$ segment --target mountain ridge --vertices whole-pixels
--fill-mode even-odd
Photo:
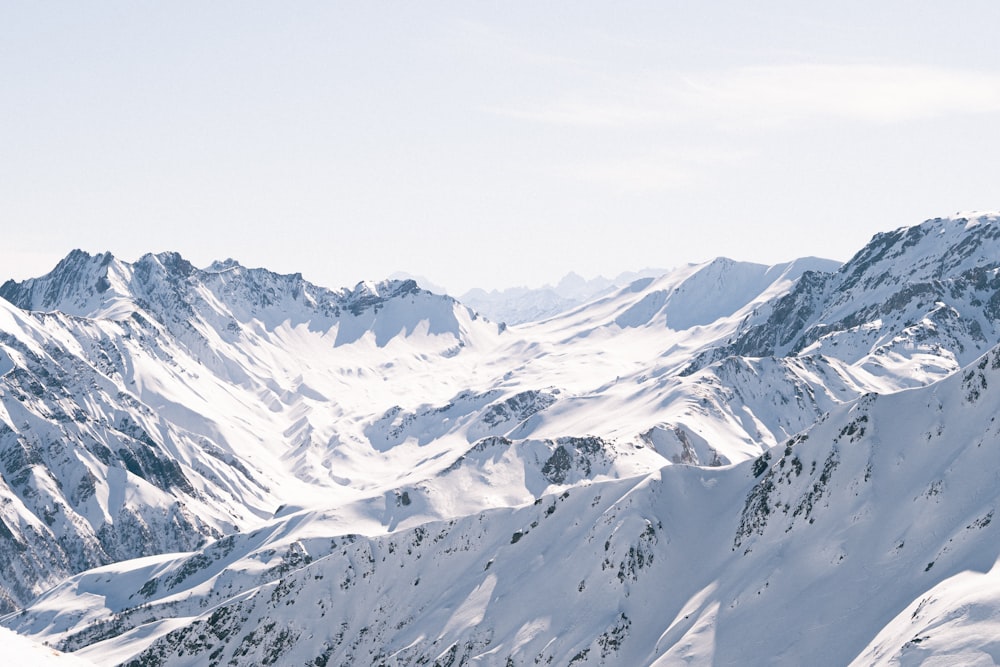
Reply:
[[[332,291],[230,260],[199,270],[175,253],[149,254],[132,264],[75,250],[48,277],[0,286],[0,319],[0,583],[8,626],[102,664],[461,664],[674,664],[679,661],[790,664],[896,664],[936,656],[973,662],[993,649],[968,642],[964,628],[987,634],[1000,597],[988,583],[1000,550],[992,517],[1000,497],[992,491],[1000,404],[1000,216],[935,220],[878,235],[843,266],[811,257],[772,267],[720,258],[633,282],[545,319],[504,327],[407,279]],[[959,612],[976,580],[988,585],[973,597],[983,615],[963,624]]]
[[[179,602],[201,612],[193,623],[162,632],[153,644],[141,639],[140,662],[167,659],[181,649],[217,654],[215,660],[307,662],[322,655],[336,664],[361,661],[498,660],[654,664],[684,660],[726,665],[746,664],[748,656],[770,655],[773,664],[885,664],[895,655],[934,654],[933,647],[961,661],[983,653],[963,639],[921,630],[941,611],[924,594],[967,571],[988,573],[1000,552],[1000,540],[990,528],[998,496],[967,496],[950,488],[971,475],[990,480],[998,450],[976,447],[977,441],[1000,435],[995,424],[983,434],[964,426],[960,440],[937,434],[936,421],[952,407],[975,411],[979,425],[1000,406],[1000,348],[994,348],[968,370],[931,386],[885,397],[866,395],[846,405],[766,457],[719,469],[672,465],[648,475],[541,495],[536,502],[449,522],[433,522],[384,536],[293,539],[304,516],[282,519],[281,541],[255,535],[255,548],[220,543],[190,557],[136,563],[137,571],[115,574],[134,583],[114,586],[99,571],[76,578],[92,599],[120,601],[64,636],[62,648],[74,648],[102,638],[106,643],[175,613],[176,586],[190,577],[192,589],[209,573],[229,574],[206,591]],[[73,589],[54,589],[18,626],[26,632],[66,620],[55,614]],[[885,586],[864,563],[890,563],[893,577],[906,577],[908,591],[873,598],[870,591]],[[274,549],[269,572],[234,588],[253,549]],[[807,583],[826,605],[807,614],[787,597]],[[523,643],[515,638],[535,618],[558,618],[566,619],[552,637],[541,627]],[[930,405],[921,420],[900,421],[885,403]],[[839,623],[837,632],[774,632],[775,627],[821,629],[847,611],[860,620],[855,624]],[[331,633],[305,637],[326,614],[347,620]],[[869,505],[885,487],[906,492],[900,505]],[[244,616],[259,630],[229,643]],[[412,643],[429,625],[444,630],[432,641]],[[380,590],[397,590],[403,603],[388,607]],[[912,443],[921,449],[900,466],[896,458]],[[282,614],[291,599],[313,612]],[[945,530],[927,530],[913,518],[928,517]],[[842,523],[846,511],[848,538],[828,529]],[[887,520],[856,521],[877,511],[889,514]],[[446,567],[449,597],[436,602],[445,587],[440,569]],[[945,512],[933,509],[950,497],[958,504]],[[894,644],[877,631],[884,626],[899,637]],[[526,570],[521,552],[539,554]],[[976,548],[976,536],[988,538],[989,550]],[[897,434],[925,432],[929,437],[913,440]],[[1000,607],[1000,593],[982,603]],[[422,622],[408,610],[419,610],[431,620]],[[597,601],[618,600],[613,610]],[[959,458],[941,457],[940,446]]]

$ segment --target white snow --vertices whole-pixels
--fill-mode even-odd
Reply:
[[[1,518],[12,536],[0,580],[30,604],[25,615],[4,618],[4,624],[107,665],[160,649],[176,664],[203,664],[208,643],[238,664],[259,664],[275,649],[288,664],[354,662],[427,660],[570,664],[746,664],[749,655],[773,664],[915,664],[925,658],[975,664],[1000,655],[984,637],[995,635],[997,541],[994,521],[1000,380],[994,367],[1000,335],[990,307],[1000,249],[1000,217],[939,219],[878,237],[846,266],[811,258],[771,267],[721,258],[638,280],[539,321],[501,328],[457,301],[398,282],[360,283],[352,290],[332,291],[227,260],[200,272],[167,252],[129,264],[107,256],[70,255],[73,281],[48,276],[25,284],[26,311],[0,300],[0,442],[4,450]]]
[[[37,643],[10,630],[0,627],[0,643],[4,659],[11,665],[46,667],[85,667],[93,663],[72,655],[63,653]]]

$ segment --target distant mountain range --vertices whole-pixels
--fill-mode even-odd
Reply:
[[[572,272],[563,277],[555,286],[547,285],[540,288],[517,287],[497,290],[472,289],[460,296],[459,300],[491,319],[513,325],[550,318],[569,309],[626,286],[642,278],[658,277],[667,273],[667,269],[647,269],[637,272],[625,272],[610,280],[601,276],[588,280]]]
[[[1000,655],[1000,585],[992,578],[1000,547],[995,516],[1000,494],[1000,215],[944,218],[878,235],[845,264],[810,257],[771,267],[725,259],[606,282],[569,277],[548,291],[471,292],[455,300],[404,278],[334,290],[228,260],[200,270],[173,252],[144,256],[134,263],[74,250],[45,277],[0,285],[0,602],[3,626],[100,665],[809,665],[992,664]]]

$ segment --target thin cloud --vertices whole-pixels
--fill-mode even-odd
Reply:
[[[851,65],[784,65],[740,68],[713,72],[689,73],[669,83],[636,81],[608,86],[606,80],[595,86],[599,93],[579,92],[533,103],[491,108],[490,112],[523,121],[594,127],[610,127],[714,121],[731,126],[765,127],[828,118],[865,122],[886,123],[960,115],[1000,112],[1000,73],[911,66]]]
[[[769,123],[821,117],[831,117],[870,122],[893,122],[974,113],[994,113],[1000,111],[1000,74],[922,67],[900,67],[865,65],[793,65],[772,67],[747,67],[720,74],[688,78],[689,90],[681,97],[693,108],[724,116],[739,114],[760,122]]]
[[[627,157],[568,165],[562,171],[577,181],[603,186],[621,194],[634,194],[695,189],[706,183],[706,174],[720,165],[734,165],[746,159],[748,154],[737,151],[701,148],[650,155]]]
[[[661,122],[663,116],[653,107],[641,104],[630,104],[604,99],[586,99],[582,98],[534,106],[516,107],[497,107],[487,108],[488,112],[522,121],[586,127],[602,126],[611,127]]]

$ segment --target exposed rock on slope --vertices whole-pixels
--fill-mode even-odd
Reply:
[[[938,624],[937,619],[958,619],[973,581],[990,582],[1000,546],[993,519],[1000,498],[992,481],[999,464],[1000,349],[995,349],[962,372],[928,387],[886,396],[868,395],[836,409],[813,427],[757,460],[726,468],[669,466],[650,475],[570,487],[517,507],[496,509],[449,521],[433,522],[375,537],[327,534],[323,512],[303,512],[272,522],[266,528],[220,541],[193,554],[136,562],[80,575],[41,598],[14,626],[23,632],[40,633],[88,657],[136,655],[137,664],[262,664],[453,663],[666,664],[687,661],[703,664],[879,664],[912,656],[946,655],[959,662],[983,655],[983,645],[970,646],[961,623]],[[1000,609],[1000,588],[976,593],[977,625]],[[62,611],[83,600],[90,601],[73,616]]]
[[[995,523],[1000,401],[1000,217],[939,220],[879,236],[842,268],[811,258],[771,268],[721,259],[636,282],[553,318],[502,330],[455,301],[398,280],[337,291],[228,261],[198,270],[175,254],[148,255],[134,264],[74,251],[49,276],[1,288],[0,338],[0,585],[11,626],[103,664],[577,664],[860,664],[898,664],[934,656],[969,665],[991,654],[991,621],[1000,607],[993,567],[1000,555]]]

